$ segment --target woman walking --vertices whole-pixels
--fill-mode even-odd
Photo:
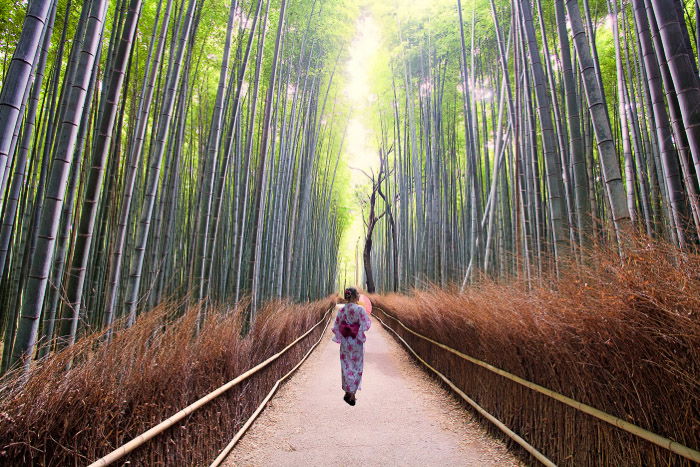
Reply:
[[[333,341],[340,344],[340,356],[342,383],[342,388],[345,392],[344,399],[349,405],[354,406],[356,402],[355,392],[360,388],[363,371],[364,349],[364,344],[366,340],[365,332],[370,328],[371,322],[365,309],[358,304],[359,296],[358,291],[354,288],[347,288],[344,292],[344,297],[347,303],[338,313],[333,328]]]

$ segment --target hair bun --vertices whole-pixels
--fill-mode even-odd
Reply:
[[[356,299],[359,297],[358,291],[355,288],[349,287],[351,288],[346,288],[344,292],[344,298],[349,301],[353,301],[351,300]]]

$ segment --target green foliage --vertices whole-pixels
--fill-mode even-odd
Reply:
[[[612,97],[617,95],[617,76],[615,54],[615,48],[611,29],[604,24],[596,30],[596,46],[598,53],[601,72],[601,76],[606,93],[609,98],[609,103],[613,103]]]
[[[17,41],[20,34],[26,8],[26,2],[21,0],[0,0],[0,58],[3,63],[10,58],[14,48],[13,46]]]

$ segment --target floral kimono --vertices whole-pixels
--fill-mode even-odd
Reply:
[[[371,327],[371,322],[367,313],[363,307],[357,304],[352,303],[348,303],[338,312],[333,329],[333,341],[340,344],[340,355],[342,382],[342,389],[347,392],[352,393],[356,392],[360,387],[363,371],[365,332]],[[349,324],[359,323],[359,331],[356,337],[343,337],[340,331],[340,325],[344,321]]]

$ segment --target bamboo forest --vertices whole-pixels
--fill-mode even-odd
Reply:
[[[0,0],[0,465],[475,465],[692,466],[700,457],[700,0]]]

